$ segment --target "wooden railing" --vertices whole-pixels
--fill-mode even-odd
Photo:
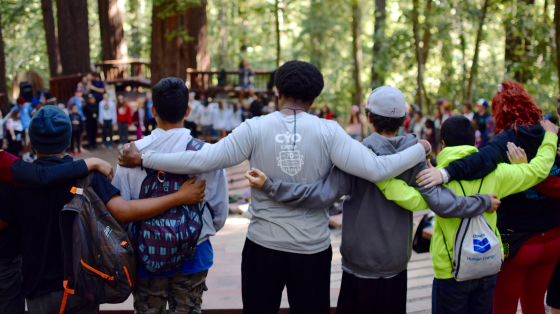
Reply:
[[[188,69],[187,72],[187,80],[190,85],[190,89],[196,93],[212,91],[212,90],[235,91],[239,84],[239,71],[199,71]],[[254,80],[253,84],[256,92],[264,92],[269,91],[268,85],[272,72],[269,70],[255,70]],[[223,82],[219,82],[219,80],[225,73],[225,79]]]
[[[101,75],[102,80],[109,84],[150,87],[151,68],[149,62],[144,62],[137,59],[131,59],[129,60],[112,60],[100,62],[95,64],[96,69]]]
[[[58,103],[62,103],[66,104],[70,98],[74,96],[76,90],[78,85],[81,81],[83,75],[79,73],[78,74],[62,76],[54,77],[50,77],[50,94],[56,98]]]

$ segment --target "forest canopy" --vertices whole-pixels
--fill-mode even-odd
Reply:
[[[424,111],[429,112],[437,99],[443,97],[452,102],[457,110],[464,101],[475,101],[480,98],[491,99],[501,81],[514,80],[522,82],[546,112],[554,112],[559,88],[556,56],[555,3],[551,0],[272,0],[76,0],[72,4],[80,2],[87,8],[67,16],[59,14],[57,5],[69,5],[67,0],[1,0],[0,8],[6,67],[6,84],[9,91],[17,73],[23,71],[37,71],[47,84],[53,70],[49,65],[44,6],[50,2],[56,27],[61,37],[61,18],[87,22],[88,31],[79,38],[89,40],[89,63],[104,61],[103,36],[121,36],[123,41],[117,56],[152,61],[152,25],[154,20],[182,14],[185,10],[202,6],[207,18],[197,23],[205,23],[210,70],[236,70],[242,57],[247,59],[255,69],[273,70],[283,62],[295,59],[308,61],[318,66],[325,77],[325,88],[317,103],[328,105],[340,114],[347,115],[350,105],[362,103],[373,88],[382,85],[391,85],[401,89],[409,102],[421,104]],[[107,6],[120,6],[122,25],[108,35],[100,31],[100,23],[106,23],[99,9]],[[164,37],[167,41],[179,36],[185,40],[200,40],[200,34],[192,34],[180,25],[172,30],[167,29]],[[187,24],[193,16],[186,14]]]

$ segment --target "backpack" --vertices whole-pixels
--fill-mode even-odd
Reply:
[[[463,218],[457,229],[455,236],[454,243],[453,262],[449,255],[449,251],[444,235],[443,237],[450,261],[453,267],[452,273],[455,279],[460,282],[487,277],[498,273],[503,262],[503,257],[500,243],[497,235],[492,229],[482,214],[475,217]],[[462,184],[458,181],[465,197],[466,195]],[[479,194],[483,182],[483,178],[478,192]]]
[[[135,242],[138,263],[146,268],[150,273],[159,274],[169,271],[180,271],[185,260],[196,257],[197,243],[203,227],[202,215],[206,205],[194,204],[196,205],[185,205],[172,208],[150,219],[134,223],[132,230]],[[150,169],[146,169],[147,175],[142,183],[139,199],[153,198],[175,193],[185,181],[190,178],[186,175],[178,175]],[[186,147],[186,151],[197,151],[204,145],[203,141],[193,138]]]
[[[63,280],[64,292],[60,313],[64,312],[68,294],[74,294],[84,299],[98,304],[107,303],[123,303],[133,291],[136,279],[136,268],[134,251],[128,231],[128,225],[121,224],[111,214],[91,186],[91,182],[94,174],[90,173],[87,177],[78,181],[77,186],[72,188],[71,192],[75,194],[71,201],[65,205],[59,215],[63,253],[64,276],[67,280]]]

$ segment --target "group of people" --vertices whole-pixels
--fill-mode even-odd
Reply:
[[[220,141],[190,151],[192,133],[184,127],[184,118],[192,115],[194,102],[183,80],[167,77],[155,85],[149,109],[158,126],[148,136],[122,147],[116,173],[103,161],[92,159],[74,162],[64,153],[72,138],[72,121],[59,107],[45,106],[32,117],[29,129],[30,141],[39,158],[33,163],[25,163],[4,151],[0,155],[0,205],[0,300],[0,308],[7,313],[23,313],[25,299],[30,314],[59,312],[63,297],[66,305],[65,313],[96,313],[99,305],[69,293],[64,283],[59,213],[73,196],[69,191],[77,179],[95,169],[90,186],[115,219],[123,223],[147,221],[170,208],[181,205],[204,204],[202,231],[198,240],[194,260],[185,260],[178,269],[158,275],[138,264],[133,294],[135,313],[165,313],[167,305],[175,313],[200,313],[206,277],[213,263],[211,237],[224,226],[228,210],[226,169],[248,159],[252,169],[245,174],[251,185],[250,221],[241,260],[243,313],[278,313],[285,287],[292,313],[330,313],[330,278],[332,254],[327,208],[345,195],[341,251],[343,275],[336,313],[406,313],[407,268],[412,248],[412,211],[431,209],[436,215],[430,248],[435,276],[432,294],[432,313],[516,313],[519,299],[525,313],[544,313],[544,296],[555,311],[560,310],[560,212],[555,199],[560,198],[560,159],[557,154],[559,128],[549,121],[543,121],[542,111],[519,83],[503,82],[491,102],[497,135],[479,151],[476,147],[476,132],[471,119],[461,115],[447,117],[440,127],[441,148],[436,169],[426,162],[426,155],[436,147],[416,134],[398,134],[408,117],[403,93],[395,87],[383,86],[373,91],[367,100],[365,117],[373,133],[361,143],[351,138],[339,124],[307,113],[324,88],[321,71],[307,62],[289,61],[276,70],[279,111],[246,120]],[[164,174],[190,174],[204,180],[195,184],[193,177],[169,196],[141,199],[141,188],[150,168]],[[455,260],[465,248],[454,240],[459,230],[471,228],[461,223],[477,217],[484,220],[490,234],[478,234],[464,242],[481,246],[473,254],[484,254],[497,244],[499,253],[490,257]],[[110,284],[111,275],[95,269],[89,273]],[[501,269],[483,269],[486,260],[502,261]]]

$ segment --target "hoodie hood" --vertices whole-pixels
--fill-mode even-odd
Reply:
[[[368,137],[363,141],[363,145],[373,150],[376,155],[390,155],[406,149],[414,145],[418,142],[415,134],[409,134],[402,136],[397,136],[392,138],[388,138],[381,135],[377,133],[373,133],[372,135]]]
[[[479,151],[476,147],[468,145],[463,145],[459,146],[447,147],[441,151],[437,157],[438,166],[435,168],[440,169],[447,166],[452,162],[466,157]]]
[[[520,146],[524,148],[527,153],[527,156],[529,161],[533,159],[544,137],[545,133],[544,129],[539,125],[532,125],[528,127],[518,125],[516,129],[510,128],[511,135],[516,137],[519,142]],[[512,140],[512,142],[516,142]]]

